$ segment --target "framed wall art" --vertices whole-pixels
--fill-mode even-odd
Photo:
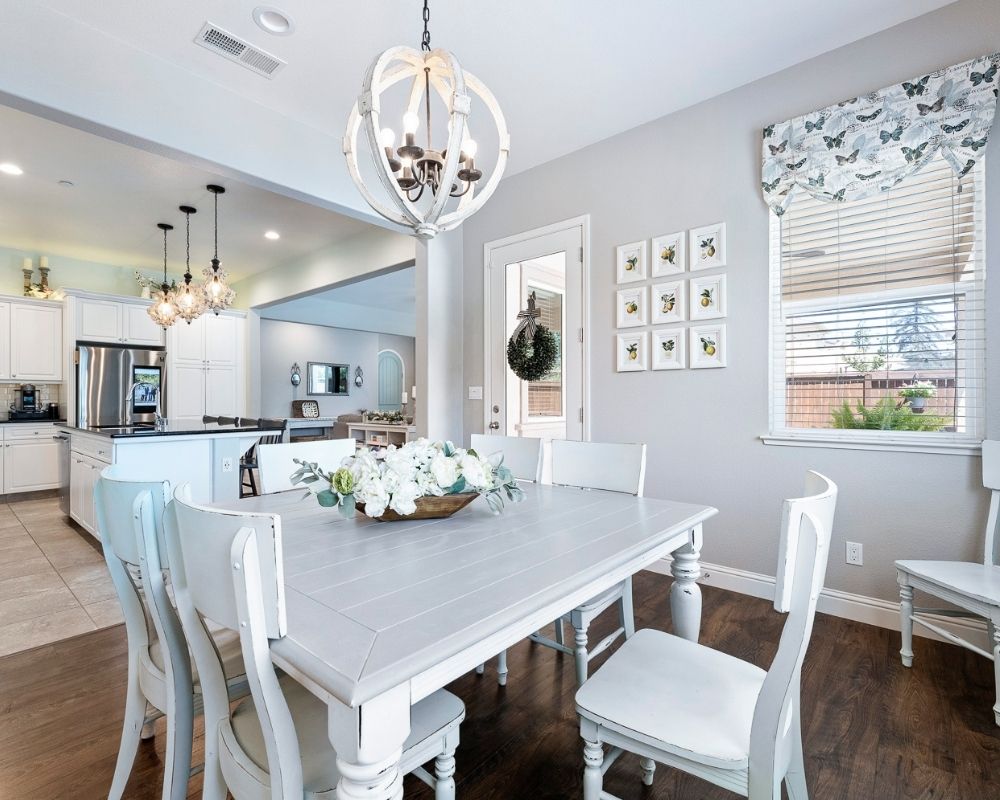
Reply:
[[[648,312],[647,305],[648,287],[643,286],[627,289],[623,289],[616,292],[616,319],[618,328],[636,327],[648,324]]]
[[[726,328],[724,324],[707,325],[689,328],[689,337],[690,365],[691,369],[725,367],[727,359]]]
[[[643,371],[647,369],[648,356],[647,351],[649,334],[644,332],[616,334],[616,363],[618,372]]]
[[[689,234],[689,243],[690,265],[691,270],[702,270],[726,266],[726,226],[723,221],[712,225],[692,229]]]
[[[646,240],[623,245],[616,247],[616,256],[617,284],[623,284],[641,281],[647,278]]]
[[[689,318],[693,321],[704,319],[714,319],[726,316],[726,278],[724,274],[699,278],[691,278],[690,283],[690,303]]]
[[[675,328],[671,329],[660,329],[652,331],[651,352],[652,370],[664,370],[683,369],[686,365],[687,352],[686,347],[686,330],[682,328]]]
[[[651,316],[653,324],[667,324],[685,320],[685,280],[677,280],[668,282],[653,284],[651,288],[652,302],[652,312]]]
[[[660,277],[677,274],[684,272],[686,267],[686,235],[684,231],[653,237],[651,251],[652,277]]]

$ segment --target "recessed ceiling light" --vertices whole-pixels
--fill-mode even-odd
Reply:
[[[295,26],[293,20],[284,12],[272,6],[259,6],[253,10],[253,18],[255,22],[262,30],[273,35],[284,36],[289,35],[294,32]]]
[[[266,239],[272,240],[276,240],[280,239],[280,235],[277,231],[269,230],[264,235]]]
[[[0,163],[0,172],[13,176],[18,176],[23,174],[23,170],[15,164],[7,162]]]

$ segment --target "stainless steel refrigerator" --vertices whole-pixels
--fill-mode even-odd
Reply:
[[[77,343],[77,359],[76,424],[80,427],[106,428],[153,424],[158,410],[161,416],[166,417],[165,366],[166,353],[164,347],[143,349],[120,346]]]

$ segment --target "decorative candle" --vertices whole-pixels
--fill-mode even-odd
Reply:
[[[401,404],[405,406],[408,402],[408,396],[407,392],[403,391],[401,395]]]
[[[39,265],[40,269],[48,269],[48,258],[45,256],[40,256],[39,261]]]
[[[33,271],[33,263],[31,258],[23,258],[22,269],[25,271],[29,272]]]

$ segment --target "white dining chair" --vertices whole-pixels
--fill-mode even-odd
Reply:
[[[837,495],[837,485],[811,470],[806,476],[806,497],[784,501],[774,606],[777,611],[788,613],[774,660],[767,672],[745,661],[659,630],[641,629],[613,654],[577,692],[576,701],[584,744],[583,800],[616,800],[603,789],[603,775],[624,751],[639,755],[643,783],[652,786],[655,763],[667,764],[753,800],[781,800],[781,785],[784,781],[790,800],[807,800],[800,720],[800,676],[825,575]]]
[[[986,530],[983,562],[934,561],[928,560],[900,560],[895,562],[901,599],[900,607],[902,640],[900,653],[903,667],[912,667],[914,655],[912,647],[913,627],[914,622],[933,631],[945,639],[994,661],[996,701],[993,707],[996,725],[1000,726],[1000,441],[985,440],[982,444],[982,483],[991,494]],[[986,651],[919,615],[924,614],[986,620],[990,651]],[[913,602],[915,589],[946,601],[959,608],[938,608],[914,607]]]
[[[257,449],[257,460],[262,494],[268,494],[295,489],[289,478],[299,468],[293,461],[297,459],[317,463],[325,470],[332,471],[339,467],[344,458],[355,455],[357,441],[352,438],[273,444],[260,444]]]
[[[327,704],[287,675],[279,677],[270,657],[269,643],[286,635],[281,523],[279,515],[214,510],[193,505],[188,484],[178,487],[166,529],[178,608],[203,684],[206,737],[203,800],[224,800],[227,789],[236,800],[335,798],[338,779],[337,755],[329,741]],[[455,800],[454,756],[465,711],[462,701],[442,689],[411,707],[411,731],[402,755],[401,771],[414,774],[434,788],[436,800]],[[224,690],[222,665],[203,624],[207,619],[239,634],[252,695],[232,708]],[[435,773],[432,777],[421,765],[435,761]]]
[[[538,438],[523,437],[498,436],[479,434],[471,434],[470,445],[480,456],[487,457],[500,453],[503,455],[503,463],[512,473],[516,479],[535,482],[540,482],[543,468],[543,440]]]
[[[622,635],[629,639],[634,632],[634,618],[631,576],[578,607],[555,623],[555,640],[536,632],[530,637],[532,641],[574,656],[578,686],[587,680],[589,662],[605,651]],[[551,464],[552,484],[625,493],[639,497],[643,496],[647,445],[554,440],[551,444]],[[593,647],[589,647],[588,630],[593,620],[613,605],[618,605],[620,625]],[[569,622],[575,633],[573,648],[564,642],[563,624]]]
[[[124,725],[109,800],[121,800],[133,766],[140,739],[152,737],[154,720],[166,716],[166,756],[162,793],[163,800],[180,800],[187,796],[187,785],[191,772],[191,749],[194,717],[201,707],[197,672],[192,671],[189,651],[168,588],[170,573],[165,549],[162,522],[165,507],[172,501],[169,482],[130,480],[130,471],[114,465],[104,469],[95,487],[95,504],[98,527],[108,568],[123,612],[128,646],[128,670]],[[244,696],[248,691],[238,636],[219,632],[212,641],[224,659],[230,697]]]
[[[503,464],[510,469],[515,479],[537,483],[541,481],[543,466],[543,440],[538,438],[501,436],[497,435],[472,434],[470,438],[470,447],[483,457],[489,457],[499,453],[503,455]],[[507,649],[498,654],[497,680],[500,686],[505,686],[508,678]],[[485,670],[485,664],[477,666],[476,673],[482,675]]]

